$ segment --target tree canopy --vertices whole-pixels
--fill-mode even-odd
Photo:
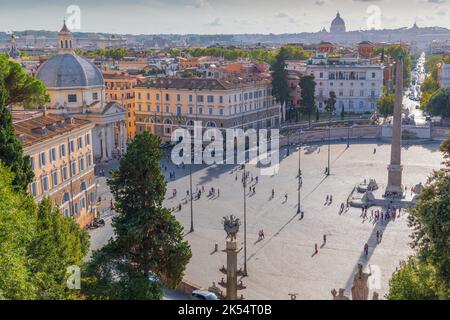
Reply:
[[[62,216],[58,208],[52,206],[49,199],[44,199],[37,208],[33,199],[27,192],[17,192],[13,185],[14,174],[0,162],[0,292],[0,297],[7,299],[72,299],[79,298],[79,291],[67,289],[66,284],[67,275],[66,273],[67,267],[74,265],[81,267],[89,245],[87,233],[80,228],[71,218]]]
[[[285,51],[287,60],[304,60],[310,57],[310,53],[304,50],[303,47],[298,46],[286,45],[275,50],[261,49],[246,50],[238,49],[227,49],[218,47],[186,49],[185,52],[195,57],[204,56],[222,57],[226,60],[249,59],[270,64],[272,65],[275,61],[275,57],[278,56],[281,50]]]
[[[336,94],[334,91],[330,91],[329,93],[329,97],[326,101],[325,105],[325,109],[330,115],[330,119],[332,115],[332,113],[336,110],[335,106],[336,102]]]
[[[395,95],[393,94],[384,94],[378,98],[376,104],[378,112],[384,117],[390,116],[393,115],[395,100]]]
[[[68,266],[83,266],[83,260],[89,249],[89,237],[86,231],[82,229],[73,219],[63,216],[59,209],[51,204],[51,200],[46,196],[39,204],[37,212],[36,234],[30,247],[31,256],[30,263],[30,268],[37,291],[37,298],[45,300],[50,299],[74,299],[78,297],[78,291],[69,290],[66,285],[67,276],[66,271]]]
[[[286,106],[288,101],[289,101],[290,91],[288,83],[288,72],[286,68],[286,60],[288,57],[288,53],[287,49],[282,48],[276,56],[275,60],[271,68],[272,72],[272,93],[276,100],[280,102],[282,106]],[[286,119],[286,113],[283,114],[283,119]]]
[[[450,88],[443,88],[434,92],[430,97],[427,104],[426,108],[430,113],[431,115],[436,116],[450,117]]]
[[[19,63],[9,60],[5,54],[0,54],[0,87],[5,88],[6,92],[3,93],[3,104],[7,106],[17,104],[21,104],[26,108],[36,108],[41,106],[50,101],[45,86],[42,81],[28,74]]]
[[[14,174],[2,165],[0,160],[0,269],[0,295],[5,299],[33,299],[36,294],[36,290],[28,264],[29,263],[30,253],[28,248],[34,237],[35,223],[35,207],[33,199],[22,192],[17,192],[13,186]]]
[[[433,172],[426,185],[420,193],[416,205],[410,210],[409,225],[412,230],[412,247],[415,251],[415,255],[405,262],[403,262],[394,274],[390,282],[390,290],[387,296],[390,299],[443,299],[448,300],[450,296],[450,247],[448,242],[450,238],[450,150],[450,138],[441,145],[440,149],[444,156],[444,168]]]
[[[310,75],[306,75],[300,78],[301,96],[301,111],[303,114],[308,116],[309,122],[310,127],[311,125],[311,116],[316,109],[315,100],[315,89],[316,83],[314,80],[314,76]]]
[[[183,228],[167,208],[162,206],[166,190],[166,182],[160,170],[160,160],[162,153],[160,147],[160,140],[157,136],[145,132],[136,136],[128,147],[126,157],[120,162],[119,169],[112,172],[112,176],[108,183],[115,200],[115,208],[119,215],[113,219],[113,225],[116,237],[105,247],[94,253],[93,259],[86,268],[85,293],[88,297],[95,299],[111,299],[115,298],[134,299],[153,299],[158,298],[162,295],[161,286],[157,285],[158,281],[150,281],[156,277],[167,287],[174,288],[180,283],[186,266],[191,257],[190,245],[183,238]]]

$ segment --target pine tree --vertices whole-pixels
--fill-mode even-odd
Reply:
[[[86,230],[81,229],[79,225],[71,218],[63,216],[58,208],[53,206],[49,198],[45,197],[39,204],[37,212],[36,235],[30,247],[30,269],[33,275],[33,281],[37,290],[37,298],[46,300],[51,299],[70,299],[77,298],[78,291],[68,289],[66,283],[68,275],[66,271],[68,267],[75,266],[81,268],[84,262],[84,258],[89,249],[89,237]]]
[[[4,86],[3,87],[0,82],[0,158],[6,166],[10,167],[14,174],[14,179],[13,184],[17,190],[25,190],[32,180],[34,176],[29,157],[28,156],[24,156],[22,146],[20,141],[15,134],[11,114],[7,107],[5,106],[6,102],[7,92]]]
[[[114,171],[108,184],[114,197],[116,211],[120,214],[112,220],[116,237],[105,247],[94,254],[92,261],[87,267],[86,288],[85,292],[89,297],[99,299],[111,298],[124,299],[151,299],[160,298],[162,293],[161,288],[155,281],[148,281],[156,276],[166,287],[175,288],[180,283],[186,266],[192,256],[189,244],[183,240],[183,228],[167,208],[162,206],[166,190],[166,182],[160,170],[160,160],[162,153],[160,147],[160,139],[154,135],[146,132],[136,136],[129,146],[125,158],[120,162],[119,169]],[[116,273],[116,277],[111,276]]]
[[[289,86],[287,81],[288,77],[288,72],[286,68],[286,61],[288,58],[288,50],[283,46],[279,51],[272,66],[272,93],[278,102],[279,101],[282,107],[283,112],[282,116],[285,121],[287,118],[287,104],[289,100],[290,94]]]
[[[301,109],[304,114],[308,115],[309,122],[309,126],[311,126],[311,116],[316,109],[315,102],[315,89],[316,83],[314,80],[314,76],[310,75],[307,75],[300,78],[301,96],[302,96],[301,105]]]

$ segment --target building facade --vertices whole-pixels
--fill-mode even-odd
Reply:
[[[80,119],[85,119],[95,123],[93,134],[93,149],[95,161],[107,161],[126,152],[126,109],[117,102],[106,102],[104,79],[99,69],[89,60],[74,53],[73,40],[72,34],[65,24],[59,34],[58,44],[59,48],[58,54],[42,64],[39,68],[36,76],[46,85],[50,98],[50,102],[46,107],[49,113],[58,114],[68,117],[75,116]]]
[[[450,87],[450,64],[440,63],[438,66],[438,80],[440,88],[446,88]]]
[[[280,126],[280,106],[273,97],[270,80],[259,78],[242,78],[231,80],[224,80],[197,78],[160,78],[135,86],[135,98],[137,133],[148,131],[161,137],[163,142],[169,142],[174,129],[181,127],[192,129],[195,121],[201,121],[204,127],[229,128],[271,128]]]
[[[336,95],[336,99],[335,112],[339,113],[343,108],[346,113],[357,113],[374,112],[376,109],[376,100],[383,94],[383,69],[382,65],[376,64],[371,64],[367,61],[355,59],[343,59],[333,60],[324,58],[318,63],[308,65],[308,73],[314,75],[316,84],[315,95],[317,106],[320,112],[325,112],[325,102],[329,97],[329,92],[334,91]]]
[[[135,93],[133,87],[141,81],[138,76],[132,76],[125,72],[116,72],[104,71],[103,75],[105,83],[105,100],[108,102],[117,102],[127,109],[126,118],[126,127],[127,141],[133,139],[136,134],[136,124],[135,101]]]
[[[39,114],[34,116],[13,120],[15,131],[23,146],[24,154],[29,155],[34,173],[34,179],[29,188],[36,201],[41,201],[44,196],[48,196],[54,204],[58,206],[65,216],[72,217],[83,227],[93,219],[96,209],[95,205],[96,197],[92,133],[94,124],[86,120],[70,117],[65,117],[58,115],[47,115]]]

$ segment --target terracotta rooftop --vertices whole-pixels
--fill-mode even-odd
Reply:
[[[89,121],[72,117],[66,118],[61,115],[50,115],[33,117],[26,120],[18,121],[14,123],[15,132],[24,147],[26,147],[48,140],[52,139],[83,127],[94,126],[94,124]]]
[[[14,123],[22,121],[41,116],[43,114],[41,110],[11,110],[13,124]]]

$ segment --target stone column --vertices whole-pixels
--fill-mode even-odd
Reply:
[[[109,123],[107,126],[106,124],[106,129],[107,135],[106,142],[107,148],[106,146],[107,154],[108,159],[111,159],[112,157],[112,150],[113,146],[112,139],[111,125]]]
[[[115,123],[115,126],[117,126],[117,144],[120,156],[122,153],[122,140],[123,142],[122,135],[122,128],[121,121],[119,121]]]
[[[122,123],[123,128],[122,132],[123,130],[123,153],[126,154],[127,148],[127,136],[126,123],[124,120]]]
[[[396,65],[395,99],[393,120],[392,125],[392,131],[391,154],[390,164],[388,167],[388,182],[386,192],[391,195],[396,195],[400,196],[403,192],[402,183],[401,149],[401,137],[402,131],[401,126],[403,91],[403,57],[400,55]]]
[[[101,149],[102,156],[101,161],[106,161],[108,157],[107,158],[106,145],[107,147],[106,131],[104,126],[102,126],[101,129]]]
[[[226,297],[227,300],[237,300],[237,252],[238,254],[237,244],[236,240],[232,240],[228,240],[226,243],[227,264],[227,268]]]

